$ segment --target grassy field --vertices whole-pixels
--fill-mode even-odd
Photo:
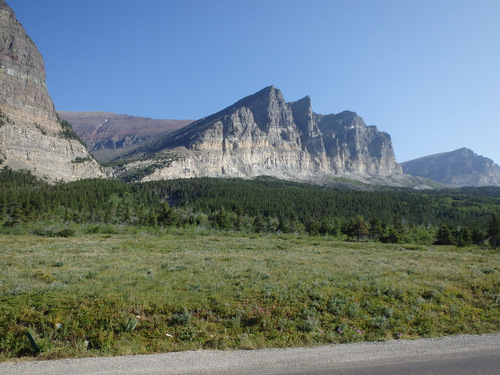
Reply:
[[[163,352],[193,349],[247,349],[425,337],[464,333],[499,332],[500,326],[500,253],[489,249],[428,246],[392,245],[363,242],[359,243],[337,242],[330,238],[292,235],[248,236],[210,232],[199,234],[181,233],[95,234],[63,238],[11,235],[0,235],[0,360],[22,357],[54,358]],[[41,350],[35,352],[25,335],[25,331],[30,331]]]

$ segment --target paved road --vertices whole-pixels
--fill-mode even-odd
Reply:
[[[464,335],[447,337],[442,339],[406,340],[399,340],[382,343],[363,343],[344,345],[335,345],[312,348],[276,349],[249,351],[208,351],[171,353],[167,354],[45,361],[14,362],[0,363],[0,374],[5,375],[35,374],[40,375],[87,375],[94,374],[105,375],[128,374],[132,375],[157,374],[202,374],[206,375],[225,374],[243,375],[256,374],[282,374],[333,375],[370,374],[398,375],[449,374],[457,375],[468,374],[499,374],[500,364],[500,334],[492,335]]]
[[[403,359],[399,358],[358,363],[342,363],[337,366],[329,366],[330,368],[317,371],[315,370],[305,370],[298,372],[286,372],[281,374],[296,375],[386,375],[429,375],[433,374],[440,375],[469,375],[473,374],[490,375],[498,375],[500,372],[500,354],[498,350],[481,352],[470,352],[459,355],[449,355],[429,356],[425,355],[419,358]]]

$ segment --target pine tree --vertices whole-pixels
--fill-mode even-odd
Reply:
[[[472,243],[479,245],[482,245],[484,242],[486,238],[486,236],[484,232],[480,229],[476,227],[475,226],[472,230],[471,235]]]
[[[161,210],[158,216],[158,223],[163,226],[172,226],[177,224],[178,220],[178,216],[174,210],[169,206],[167,202],[164,202],[162,205]]]
[[[489,225],[488,229],[488,233],[490,237],[490,242],[493,249],[496,249],[497,246],[500,241],[500,217],[497,215],[492,215]]]
[[[461,247],[468,245],[470,245],[472,242],[471,232],[466,228],[465,227],[461,227],[458,232],[457,235],[457,245]]]
[[[264,232],[265,230],[265,224],[263,216],[260,214],[258,214],[254,219],[253,227],[253,231],[256,233]]]
[[[369,233],[368,227],[363,217],[361,216],[357,216],[357,217],[353,219],[350,225],[348,230],[349,234],[349,236],[354,237],[356,237],[357,242],[359,242],[361,238],[367,236]]]
[[[158,224],[158,218],[157,213],[153,210],[151,210],[148,217],[147,221],[147,225],[152,227],[156,227]]]
[[[385,231],[385,234],[381,236],[380,240],[384,243],[400,243],[401,241],[401,236],[397,229],[392,226],[388,226]]]
[[[233,223],[229,214],[226,210],[222,207],[216,215],[215,219],[217,227],[222,230],[227,230],[232,229],[233,225]]]
[[[370,220],[369,225],[370,226],[369,231],[370,238],[373,242],[374,241],[381,237],[383,230],[380,220],[375,217]]]
[[[437,233],[435,242],[433,242],[437,245],[451,245],[455,242],[452,233],[450,229],[446,224],[442,224],[439,229]]]

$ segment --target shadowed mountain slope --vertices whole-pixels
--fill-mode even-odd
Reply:
[[[117,158],[154,139],[168,134],[185,126],[192,122],[192,120],[165,120],[105,112],[78,112],[58,111],[59,115],[64,119],[69,122],[74,130],[87,145],[92,154],[101,162],[105,162]]]
[[[453,186],[500,186],[500,167],[490,159],[476,154],[468,148],[462,148],[454,151],[436,154],[401,163],[404,173],[429,179]]]

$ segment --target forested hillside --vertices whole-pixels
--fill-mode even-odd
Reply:
[[[77,231],[116,231],[136,227],[181,227],[252,232],[306,232],[312,235],[328,235],[356,240],[374,240],[397,243],[453,243],[464,245],[472,243],[483,244],[492,234],[495,238],[500,212],[500,188],[465,188],[423,192],[406,189],[386,189],[370,191],[326,188],[314,185],[282,181],[266,178],[254,180],[205,178],[158,181],[139,184],[129,184],[115,180],[94,179],[49,185],[25,172],[14,172],[5,167],[0,173],[0,225],[3,232],[15,232],[16,228],[42,235],[70,235]]]
[[[197,211],[213,211],[223,207],[228,210],[238,213],[244,213],[254,216],[259,215],[298,220],[304,223],[319,219],[332,218],[344,220],[360,215],[368,219],[378,218],[382,223],[389,224],[400,221],[409,225],[435,224],[446,223],[453,226],[464,225],[472,225],[479,222],[484,224],[488,219],[488,214],[499,212],[500,188],[467,188],[420,192],[409,189],[386,189],[370,191],[325,188],[314,185],[264,178],[256,180],[202,178],[185,180],[161,181],[144,184],[161,197],[169,199],[172,204],[189,207]]]

